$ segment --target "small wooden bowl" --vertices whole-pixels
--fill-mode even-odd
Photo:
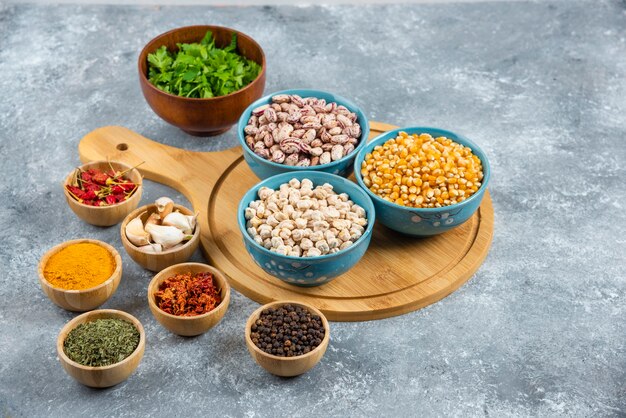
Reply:
[[[41,286],[44,292],[50,300],[62,308],[70,311],[79,312],[85,312],[96,308],[104,303],[114,294],[120,282],[122,275],[122,261],[120,255],[116,249],[110,245],[101,241],[89,239],[78,239],[64,242],[47,251],[41,259],[38,266],[38,273]],[[46,279],[44,275],[44,270],[47,263],[51,256],[72,244],[77,244],[79,243],[91,243],[99,245],[108,250],[114,258],[116,267],[110,278],[101,284],[92,288],[80,290],[68,290],[55,287],[50,284]]]
[[[245,34],[236,30],[219,26],[206,26],[202,25],[177,28],[162,34],[153,39],[144,47],[139,56],[138,63],[139,81],[145,99],[154,112],[165,121],[181,129],[188,134],[196,136],[213,136],[223,133],[236,123],[243,111],[253,102],[262,96],[266,79],[266,64],[264,52],[257,42]],[[162,46],[166,46],[169,52],[178,50],[178,43],[200,42],[205,35],[207,31],[212,31],[217,47],[225,47],[230,43],[233,34],[237,34],[237,53],[255,62],[261,66],[261,72],[251,83],[239,90],[224,96],[209,98],[187,98],[168,93],[159,89],[148,81],[148,56]]]
[[[145,333],[142,324],[133,316],[123,311],[107,309],[88,312],[78,316],[69,322],[64,326],[59,334],[57,341],[57,349],[59,360],[67,373],[79,382],[87,386],[98,388],[103,388],[113,386],[125,380],[132,374],[139,364],[143,356],[145,348]],[[133,353],[125,359],[118,363],[107,366],[94,367],[82,365],[72,360],[65,354],[63,346],[65,340],[70,332],[79,325],[85,323],[98,319],[105,319],[112,318],[125,320],[132,323],[138,330],[140,334],[139,344]]]
[[[140,250],[128,239],[125,232],[126,226],[131,220],[145,212],[141,217],[143,224],[152,213],[157,212],[156,204],[151,204],[143,206],[128,214],[122,223],[120,231],[122,243],[126,251],[135,262],[144,268],[154,272],[158,272],[170,266],[177,264],[186,262],[193,254],[198,247],[200,242],[200,226],[198,222],[196,225],[195,230],[192,238],[181,247],[166,250],[160,253],[147,253]],[[178,210],[185,215],[193,215],[193,211],[175,203],[174,210]]]
[[[230,299],[230,286],[222,272],[211,266],[200,263],[182,263],[170,267],[155,275],[148,287],[148,300],[150,309],[153,315],[158,322],[170,331],[181,336],[196,336],[204,333],[217,324],[223,317],[227,311]],[[205,272],[211,272],[221,291],[222,300],[216,308],[204,314],[195,316],[178,316],[167,313],[163,311],[157,306],[154,295],[158,291],[159,287],[164,280],[176,274],[190,273],[194,274]]]
[[[255,362],[269,372],[275,375],[285,377],[291,377],[300,375],[306,372],[312,368],[321,360],[328,346],[330,338],[330,329],[329,324],[325,316],[317,309],[310,305],[294,301],[278,301],[264,305],[255,311],[249,318],[246,324],[245,333],[246,344],[251,355]],[[259,348],[252,342],[251,335],[251,328],[253,324],[260,316],[262,311],[269,308],[276,308],[288,304],[302,307],[308,310],[313,314],[319,315],[322,320],[325,331],[324,337],[320,345],[310,352],[300,356],[292,357],[281,357],[266,353]]]
[[[112,166],[114,170],[124,171],[129,170],[125,176],[139,186],[129,199],[111,206],[91,206],[81,203],[72,197],[65,186],[71,183],[74,173],[74,171],[67,176],[63,184],[64,193],[68,204],[72,211],[81,219],[90,224],[98,226],[110,226],[119,223],[130,212],[137,207],[140,201],[142,192],[142,177],[138,170],[124,163],[112,161],[94,161],[80,166],[81,169],[86,170],[92,168],[96,168],[100,170],[109,170]]]

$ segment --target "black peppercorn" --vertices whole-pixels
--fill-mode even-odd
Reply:
[[[308,353],[320,345],[324,337],[325,331],[320,316],[313,314],[306,309],[299,306],[288,304],[280,307],[265,309],[251,327],[251,338],[253,343],[262,350],[267,353],[283,357],[290,357],[302,355]]]

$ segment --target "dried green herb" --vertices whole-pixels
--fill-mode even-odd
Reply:
[[[99,319],[79,325],[69,332],[64,342],[64,353],[72,360],[82,365],[95,367],[111,365],[120,362],[133,353],[139,344],[140,336],[139,332],[133,324],[125,320],[109,318],[111,319]]]
[[[223,48],[216,47],[212,32],[208,31],[200,43],[177,43],[178,51],[174,52],[167,51],[166,46],[162,46],[153,53],[148,55],[149,75],[149,81],[161,90],[175,95],[193,98],[208,98],[226,95],[241,89],[253,81],[261,71],[261,66],[237,53],[237,36],[233,34],[229,45]]]

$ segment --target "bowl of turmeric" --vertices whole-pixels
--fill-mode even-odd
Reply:
[[[53,303],[66,310],[77,312],[82,312],[92,310],[106,302],[115,292],[120,282],[122,274],[122,263],[120,255],[116,249],[110,245],[101,241],[89,239],[78,239],[64,242],[47,251],[41,259],[38,268],[38,273],[41,286],[44,292]]]

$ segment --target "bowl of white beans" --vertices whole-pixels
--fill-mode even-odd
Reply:
[[[255,263],[267,273],[287,283],[299,286],[317,286],[328,282],[348,271],[361,259],[369,245],[375,220],[375,210],[371,200],[365,191],[353,182],[337,175],[316,171],[302,171],[279,174],[262,181],[253,187],[243,196],[238,209],[238,222],[245,246]]]

